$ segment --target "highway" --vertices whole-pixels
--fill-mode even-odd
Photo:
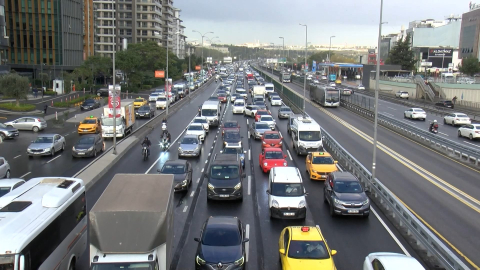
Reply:
[[[480,190],[478,183],[480,176],[479,171],[464,165],[452,159],[418,144],[383,127],[379,127],[378,132],[379,149],[377,153],[377,165],[376,176],[394,193],[446,243],[452,250],[457,252],[469,264],[476,269],[480,263],[480,247],[477,243],[480,239],[480,229],[478,225],[480,221]],[[373,125],[371,121],[342,108],[321,108],[317,105],[306,102],[306,112],[312,117],[367,168],[371,168],[373,149]],[[303,87],[291,83],[285,85],[299,94],[303,94]],[[382,102],[385,108],[379,111],[386,111],[388,102]]]
[[[246,118],[242,115],[232,115],[230,103],[222,112],[223,120],[237,120],[241,127],[244,147],[246,151],[246,176],[243,186],[244,198],[243,202],[206,202],[207,183],[203,178],[202,173],[221,149],[221,138],[220,129],[212,128],[203,145],[203,150],[200,158],[189,158],[193,168],[193,183],[188,192],[175,194],[174,247],[176,269],[192,269],[197,245],[193,238],[198,236],[203,222],[211,215],[235,215],[246,225],[250,241],[248,245],[247,265],[246,269],[279,269],[278,248],[278,239],[280,231],[286,226],[307,224],[312,225],[319,224],[331,248],[338,250],[338,254],[335,258],[338,269],[361,269],[364,258],[371,252],[387,251],[410,254],[419,258],[375,205],[371,206],[377,211],[367,219],[352,217],[333,218],[329,216],[327,207],[323,204],[323,183],[308,180],[305,171],[304,157],[291,156],[287,158],[288,166],[298,166],[304,179],[305,188],[309,194],[307,198],[307,217],[305,221],[269,219],[266,190],[268,176],[259,170],[258,156],[260,152],[260,142],[247,138],[247,119],[251,124],[252,118]],[[141,160],[140,147],[133,148],[99,180],[87,194],[88,209],[89,211],[114,175],[118,173],[156,173],[168,159],[177,159],[177,145],[173,144],[168,152],[162,152],[155,144],[160,135],[161,129],[155,129],[149,136],[154,144],[151,149],[151,157],[146,161]],[[197,109],[215,90],[218,84],[212,83],[204,92],[170,116],[168,126],[175,143],[179,140],[189,123],[197,113]],[[283,121],[277,119],[277,125],[287,142],[290,142]],[[81,261],[81,269],[88,267],[88,255],[84,255]],[[291,147],[284,147],[285,154],[291,152]],[[276,109],[272,109],[272,114],[276,118]]]

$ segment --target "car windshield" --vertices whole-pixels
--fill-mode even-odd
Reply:
[[[229,179],[238,178],[239,176],[239,170],[238,166],[234,165],[213,165],[211,169],[211,177],[217,179]]]
[[[94,138],[92,137],[84,137],[80,138],[77,144],[87,144],[89,145],[94,143]]]
[[[196,118],[194,121],[194,123],[207,123],[209,122],[205,119],[200,118]]]
[[[1,123],[0,124],[0,128],[7,128],[7,126]]]
[[[202,243],[203,245],[212,246],[236,246],[240,245],[241,241],[241,236],[239,231],[236,226],[208,226],[203,234]]]
[[[233,105],[235,106],[239,106],[243,107],[245,105],[244,102],[237,102]]]
[[[33,142],[36,143],[52,143],[53,141],[53,137],[39,137]]]
[[[188,128],[188,130],[203,130],[203,126],[199,125],[190,125]]]
[[[330,256],[326,247],[323,241],[307,241],[291,240],[289,246],[288,257],[298,259],[329,259]]]
[[[93,100],[87,100],[83,102],[85,103],[83,104],[91,104],[96,102]]]
[[[161,171],[161,173],[166,174],[181,174],[185,173],[185,166],[183,165],[171,165],[168,164],[164,165]]]
[[[161,97],[157,98],[157,101],[166,101],[167,100],[166,97]]]
[[[422,109],[414,109],[415,112],[425,113],[426,112]]]
[[[355,181],[335,181],[334,186],[334,190],[335,192],[344,193],[361,193],[364,191],[363,190],[359,182]]]
[[[288,197],[291,196],[302,196],[304,193],[303,185],[300,183],[272,183],[272,187],[271,194],[274,196]]]
[[[223,97],[221,98],[226,97],[226,94],[221,93],[217,95],[219,96],[217,97]]]
[[[325,101],[328,102],[338,102],[339,100],[339,91],[333,90],[328,90],[326,93]]]
[[[280,111],[285,112],[291,112],[291,109],[289,108],[281,108]]]
[[[1,197],[10,192],[10,187],[0,187],[0,197]],[[0,267],[0,269],[4,269],[2,268]],[[11,268],[7,268],[5,269],[9,269]],[[0,265],[1,267],[1,263]],[[12,267],[11,269],[13,269]]]
[[[320,131],[299,131],[299,139],[302,141],[320,141],[321,139],[321,135]]]
[[[280,97],[278,96],[274,96],[273,95],[272,100],[280,100]]]
[[[240,140],[240,133],[236,132],[226,132],[224,136],[225,139],[230,140]]]
[[[181,140],[181,144],[196,144],[194,145],[198,144],[198,139],[196,138],[188,137],[184,137],[182,141]]]
[[[138,110],[141,111],[150,111],[150,107],[148,106],[143,106]]]
[[[270,116],[265,116],[261,117],[260,121],[265,121],[269,122],[273,121],[273,118]]]
[[[457,114],[456,117],[463,118],[469,118],[467,115],[463,114]]]
[[[160,94],[158,93],[151,93],[150,96],[158,96]]]
[[[225,154],[243,154],[243,152],[242,148],[239,147],[235,148],[227,147],[229,148],[225,148],[223,152]]]
[[[265,133],[264,136],[265,139],[279,139],[281,138],[279,134],[277,133]]]
[[[313,157],[313,159],[312,163],[315,164],[334,164],[334,161],[332,157],[325,157],[315,156],[317,157]]]
[[[96,119],[86,119],[82,121],[82,124],[95,124],[96,123]]]
[[[279,151],[267,151],[265,154],[265,159],[283,159],[283,153]]]
[[[141,99],[135,99],[134,102],[142,102],[145,100]]]
[[[270,129],[268,125],[269,124],[263,123],[256,123],[256,129],[261,129],[259,130],[264,129]]]
[[[213,109],[202,109],[202,116],[216,116],[217,114],[217,110]]]
[[[238,127],[238,123],[236,122],[227,122],[224,124],[224,128],[236,128]]]

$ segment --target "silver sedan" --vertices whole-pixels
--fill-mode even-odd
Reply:
[[[45,134],[40,136],[34,141],[30,145],[27,149],[27,153],[29,157],[38,156],[42,156],[49,155],[54,156],[56,152],[61,151],[65,149],[66,142],[64,137],[58,134]]]

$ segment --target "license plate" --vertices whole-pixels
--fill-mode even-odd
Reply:
[[[359,210],[348,210],[348,213],[350,213],[354,214],[359,213]]]
[[[293,216],[296,214],[292,212],[287,212],[282,214],[285,216]]]
[[[81,152],[76,154],[80,155],[85,155],[85,153]]]
[[[220,194],[219,197],[224,198],[228,198],[229,196],[229,194]]]

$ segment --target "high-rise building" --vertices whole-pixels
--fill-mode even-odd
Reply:
[[[37,71],[41,69],[41,65],[47,66],[42,69],[48,69],[51,78],[59,77],[62,70],[72,70],[83,62],[83,40],[84,36],[83,19],[84,2],[80,0],[52,0],[48,1],[28,0],[17,1],[13,0],[6,0],[5,4],[6,24],[6,31],[10,43],[7,55],[10,66],[19,72],[24,72],[28,73]]]
[[[6,31],[5,10],[5,2],[4,0],[0,0],[0,66],[3,66],[2,67],[8,63],[7,58],[7,50],[9,46],[9,40]],[[5,69],[1,69],[2,71]]]
[[[174,22],[175,26],[174,31],[174,44],[173,46],[175,55],[180,59],[184,59],[185,57],[185,41],[186,37],[184,34],[185,25],[184,27],[182,24],[183,21],[180,18],[180,14],[181,10],[177,8],[173,8],[175,21]]]
[[[106,57],[112,57],[113,52],[114,48],[114,38],[115,6],[116,0],[93,0],[94,16],[94,48],[95,54]],[[131,35],[131,29],[128,34]]]
[[[83,57],[85,61],[89,56],[95,55],[94,54],[94,13],[93,0],[84,0],[84,7],[83,18],[84,26],[83,24],[84,30],[83,47],[84,53]]]
[[[162,0],[162,24],[163,22],[162,29],[162,44],[163,46],[167,46],[167,41],[168,43],[168,49],[173,48],[173,38],[174,30],[175,26],[174,21],[176,21],[174,17],[173,8],[173,1],[171,0]]]
[[[480,5],[470,3],[470,10],[462,15],[462,20],[460,32],[459,51],[458,55],[458,59],[462,59],[471,56],[475,57],[480,58]]]

